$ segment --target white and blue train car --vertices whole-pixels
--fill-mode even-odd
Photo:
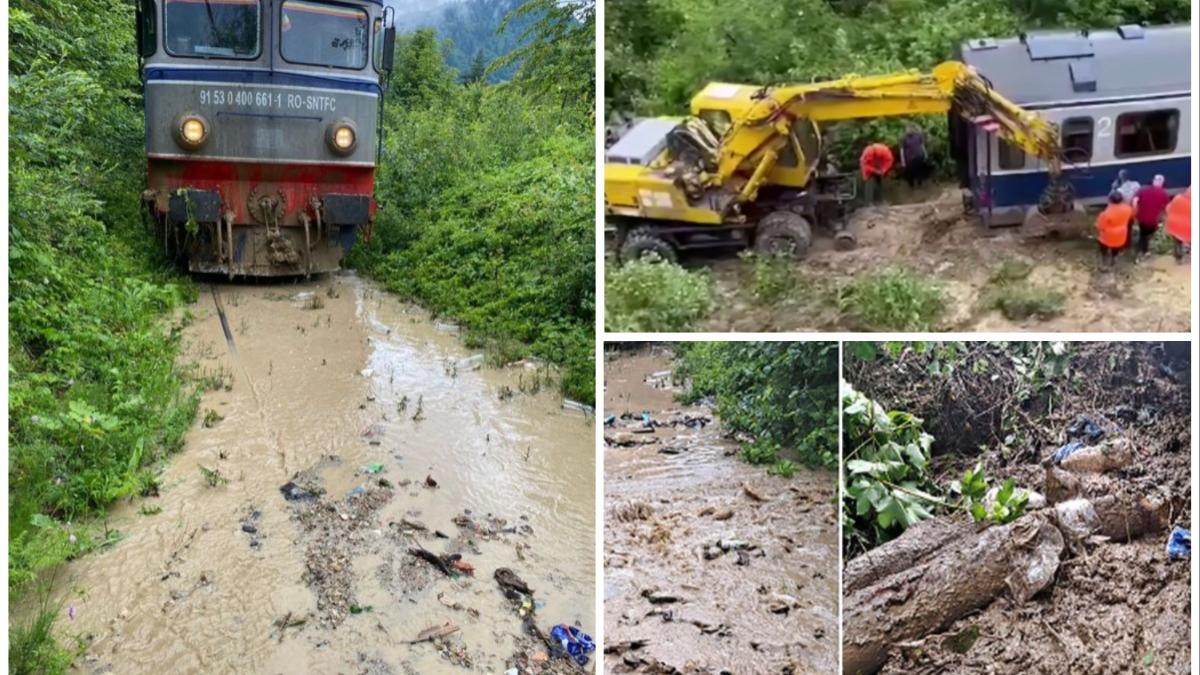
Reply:
[[[1036,33],[1009,39],[976,39],[960,46],[959,59],[978,70],[1003,95],[1059,125],[1064,153],[1064,173],[1074,191],[1076,201],[1086,208],[1104,204],[1120,169],[1127,170],[1129,178],[1148,185],[1156,174],[1165,175],[1167,190],[1176,194],[1191,185],[1190,26],[1143,27],[1134,25],[1109,31]],[[988,226],[1019,225],[1049,185],[1046,163],[997,138],[985,120],[966,121],[951,115],[951,150],[958,169],[960,184],[969,194],[970,205]]]

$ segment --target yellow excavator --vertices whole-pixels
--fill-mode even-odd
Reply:
[[[812,223],[834,230],[836,244],[843,249],[855,246],[854,234],[845,227],[845,213],[857,190],[854,174],[838,174],[829,168],[822,137],[822,124],[885,117],[954,113],[994,130],[1002,139],[1047,162],[1051,181],[1036,210],[1046,215],[1070,213],[1074,208],[1073,190],[1062,174],[1062,150],[1057,126],[1007,100],[970,67],[958,62],[945,62],[928,73],[911,72],[878,76],[847,76],[838,80],[776,87],[710,83],[691,100],[691,117],[644,119],[627,128],[607,150],[604,179],[607,221],[615,231],[622,260],[633,260],[652,254],[673,261],[680,250],[753,246],[756,252],[804,257],[812,243]]]

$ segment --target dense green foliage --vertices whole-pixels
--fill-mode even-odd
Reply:
[[[606,110],[644,115],[683,114],[691,97],[707,81],[759,83],[802,82],[854,73],[867,74],[929,68],[952,57],[957,46],[969,38],[1012,36],[1035,27],[1109,28],[1125,22],[1187,22],[1191,16],[1189,0],[785,0],[624,0],[606,5],[605,60]],[[843,125],[833,140],[838,165],[852,166],[867,139],[898,140],[907,121],[893,120]],[[929,132],[931,159],[944,166],[947,157],[945,119],[931,116],[916,121]]]
[[[895,537],[912,524],[930,517],[940,500],[930,492],[936,491],[928,467],[933,437],[923,431],[921,419],[903,411],[885,411],[881,405],[843,383],[842,388],[842,416],[844,467],[843,539],[847,557],[872,548]]]
[[[16,596],[29,592],[38,573],[91,546],[87,521],[116,499],[150,489],[155,481],[147,466],[178,446],[195,413],[196,401],[186,376],[174,366],[179,342],[167,319],[195,290],[164,268],[140,221],[137,201],[143,174],[140,88],[133,51],[133,5],[122,0],[17,0],[10,13],[9,394],[9,587]],[[64,658],[50,640],[48,610],[28,626],[14,625],[10,650],[15,672],[60,672]]]
[[[446,3],[417,3],[399,10],[396,17],[397,30],[408,33],[430,28],[441,44],[441,52],[447,65],[457,71],[459,80],[464,82],[477,81],[485,77],[493,84],[509,80],[517,70],[515,64],[486,73],[486,66],[520,46],[522,34],[534,20],[534,16],[522,17],[509,23],[505,30],[496,30],[509,14],[521,6],[525,0],[463,0]]]
[[[945,308],[944,292],[939,284],[902,269],[886,269],[879,272],[866,274],[855,279],[840,290],[838,300],[839,308],[863,329],[870,331],[928,331],[934,329]]]
[[[838,348],[836,342],[691,342],[677,344],[678,360],[677,374],[691,383],[684,398],[691,401],[713,396],[723,425],[730,430],[748,433],[755,439],[743,449],[742,458],[757,464],[774,464],[774,473],[790,474],[790,468],[780,455],[792,455],[809,466],[836,467],[838,462],[837,417]]]
[[[384,157],[376,188],[382,210],[371,240],[358,246],[351,260],[389,288],[463,324],[472,343],[492,347],[514,357],[527,352],[565,366],[562,385],[565,395],[591,403],[594,399],[594,147],[592,126],[593,96],[549,97],[544,93],[557,90],[559,78],[575,86],[594,77],[591,59],[580,59],[581,44],[593,42],[594,18],[590,3],[556,3],[548,10],[540,0],[533,0],[511,14],[511,23],[530,16],[513,81],[505,84],[461,83],[444,60],[442,48],[432,30],[419,30],[398,40],[397,66],[388,97]],[[570,9],[566,27],[557,21],[561,6]]]
[[[677,332],[695,330],[695,323],[709,312],[712,306],[712,292],[709,278],[703,271],[691,272],[674,263],[639,260],[621,266],[607,265],[605,269],[605,321],[607,330],[615,332]]]

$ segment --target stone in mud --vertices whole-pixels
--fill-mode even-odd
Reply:
[[[680,597],[674,594],[656,589],[646,589],[640,594],[652,604],[670,604],[682,601]]]
[[[318,496],[311,491],[291,481],[280,487],[280,492],[287,501],[311,501],[316,499]]]
[[[1080,448],[1060,461],[1060,466],[1065,470],[1077,473],[1103,473],[1120,469],[1125,467],[1132,463],[1134,455],[1134,450],[1132,442],[1124,438],[1106,439],[1097,445]]]

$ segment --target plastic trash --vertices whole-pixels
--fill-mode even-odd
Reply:
[[[567,399],[563,399],[561,406],[564,409],[580,411],[586,414],[591,414],[595,411],[593,407],[579,402]]]
[[[484,354],[480,353],[460,360],[456,363],[456,367],[460,370],[474,370],[480,368],[483,364],[485,359]]]
[[[447,333],[456,334],[460,332],[460,327],[456,324],[445,322],[435,321],[434,326],[435,330]]]
[[[352,489],[347,493],[347,497],[350,498],[356,497],[365,494],[365,488],[361,485]]]
[[[383,470],[384,466],[382,463],[371,463],[364,466],[363,469],[366,473],[371,474],[378,474]]]
[[[646,428],[653,428],[654,423],[652,418],[648,412],[643,412],[641,415],[642,425]]]
[[[1057,449],[1054,453],[1052,458],[1054,465],[1060,465],[1063,460],[1069,457],[1074,453],[1085,446],[1082,441],[1072,441]]]
[[[1090,442],[1095,442],[1101,439],[1105,434],[1105,430],[1089,417],[1080,415],[1067,429],[1068,438],[1077,439],[1085,439]]]
[[[1190,545],[1191,539],[1190,530],[1176,526],[1171,533],[1167,545],[1167,554],[1169,559],[1173,560],[1190,559]]]
[[[588,664],[590,658],[586,655],[595,651],[595,644],[592,638],[575,627],[564,624],[558,624],[551,630],[551,640],[560,645],[575,661],[581,668]]]
[[[604,419],[604,426],[615,426],[616,416],[614,415],[610,415]]]

